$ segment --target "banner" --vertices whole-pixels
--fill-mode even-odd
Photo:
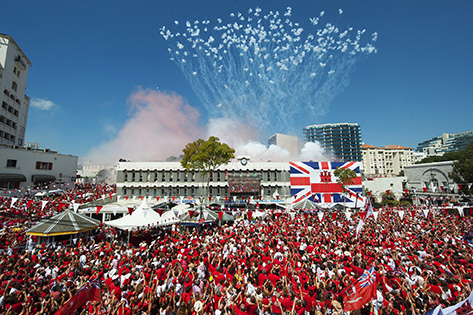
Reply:
[[[57,315],[69,315],[79,308],[84,305],[89,301],[101,301],[101,290],[99,280],[95,280],[86,284],[76,292],[77,293],[54,314]]]
[[[360,171],[360,162],[289,162],[290,170],[291,196],[297,196],[293,199],[293,203],[297,203],[307,198],[312,197],[316,202],[331,203],[341,203],[345,202],[347,206],[355,207],[355,203],[364,204],[364,200],[362,196],[362,183]],[[354,170],[357,176],[353,180],[353,184],[345,186],[348,192],[342,193],[342,187],[337,183],[337,179],[333,173],[338,168]]]

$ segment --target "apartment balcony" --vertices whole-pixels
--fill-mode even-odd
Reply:
[[[21,56],[18,55],[15,59],[15,64],[18,68],[19,69],[23,71],[25,71],[27,68],[27,64],[22,60]]]

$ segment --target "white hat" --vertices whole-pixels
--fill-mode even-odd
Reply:
[[[200,301],[196,301],[194,305],[194,309],[196,312],[200,312],[202,310],[203,306],[202,302]]]

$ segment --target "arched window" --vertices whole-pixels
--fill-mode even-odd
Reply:
[[[18,85],[14,80],[12,83],[12,89],[16,92],[17,92],[18,86]]]
[[[10,96],[10,94],[8,90],[6,89],[4,89],[4,94],[7,94],[5,95]]]

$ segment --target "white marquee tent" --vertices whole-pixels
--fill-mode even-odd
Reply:
[[[173,211],[169,211],[161,215],[153,210],[148,204],[146,197],[142,201],[141,205],[131,214],[126,215],[121,218],[115,220],[103,222],[106,224],[124,230],[129,230],[137,228],[146,228],[149,226],[159,226],[170,225],[181,222],[176,215],[174,215]]]

